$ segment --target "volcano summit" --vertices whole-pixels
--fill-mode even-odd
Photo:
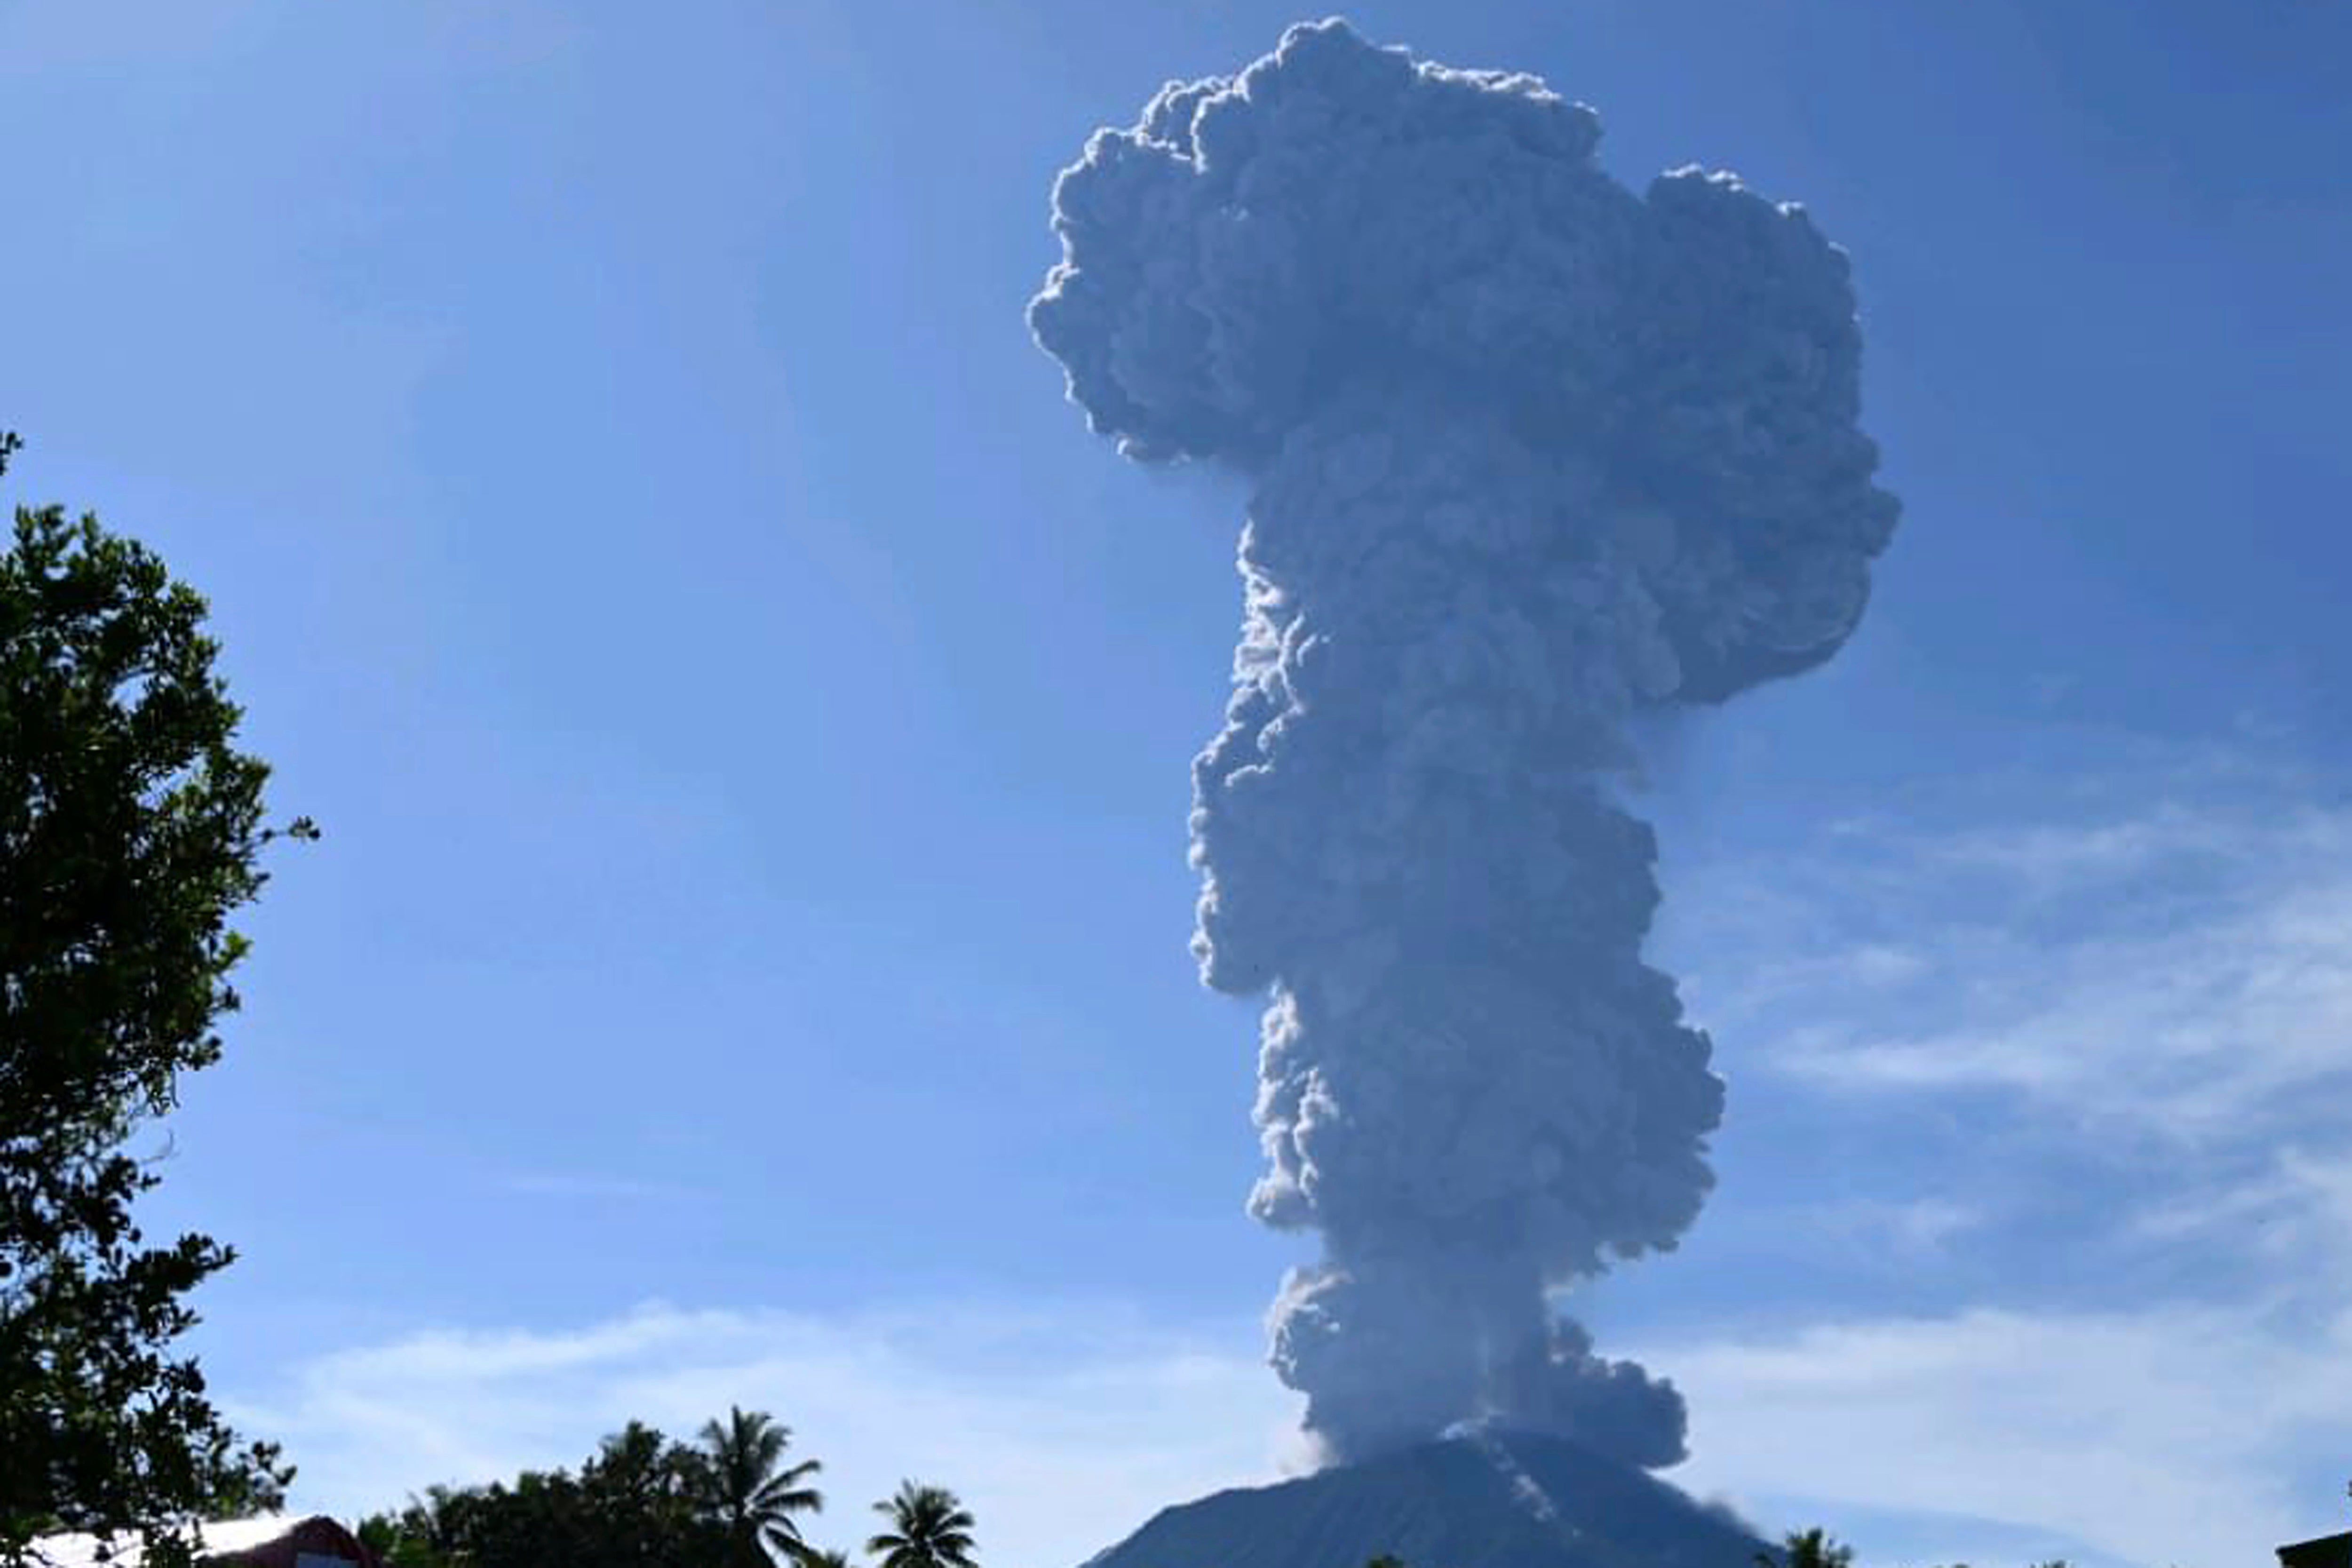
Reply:
[[[1745,1568],[1767,1545],[1736,1517],[1696,1504],[1671,1487],[1562,1439],[1527,1434],[1469,1432],[1273,1486],[1230,1490],[1162,1511],[1132,1536],[1090,1560],[1083,1568],[1357,1568],[1383,1553],[1416,1568]]]

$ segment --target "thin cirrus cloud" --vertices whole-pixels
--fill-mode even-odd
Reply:
[[[1900,1262],[1936,1257],[1946,1251],[1956,1240],[1984,1223],[1985,1213],[1976,1205],[1937,1196],[1899,1201],[1867,1197],[1850,1197],[1808,1206],[1801,1218],[1853,1248],[1888,1254]]]
[[[1170,1500],[1276,1475],[1296,1405],[1263,1369],[1248,1326],[1210,1337],[1158,1330],[1100,1304],[1010,1311],[943,1304],[919,1310],[829,1317],[770,1310],[696,1310],[654,1302],[610,1321],[553,1330],[434,1331],[324,1356],[291,1369],[277,1386],[223,1402],[243,1429],[271,1434],[300,1467],[290,1504],[347,1517],[395,1508],[430,1485],[509,1479],[522,1468],[577,1467],[603,1436],[635,1417],[684,1439],[732,1405],[768,1411],[794,1429],[793,1454],[820,1459],[827,1509],[805,1524],[812,1542],[854,1547],[871,1531],[867,1506],[908,1476],[953,1487],[976,1511],[985,1561],[1013,1568],[1075,1563],[1126,1533]]]
[[[2279,1542],[2333,1529],[2309,1467],[2352,1437],[2352,1318],[2339,1308],[2352,1276],[2352,1163],[2333,1152],[2352,1032],[2352,809],[2295,768],[2238,752],[2175,752],[2004,802],[1990,780],[1971,785],[1908,821],[1851,822],[1784,855],[1693,871],[1674,940],[1694,952],[1696,1012],[1770,1080],[1749,1088],[1948,1140],[1930,1159],[1945,1193],[1923,1208],[1862,1198],[1817,1205],[1814,1233],[1874,1223],[1890,1239],[1916,1207],[1923,1263],[1958,1254],[1946,1305],[1898,1315],[1866,1301],[1813,1302],[1799,1322],[1695,1324],[1638,1343],[1691,1397],[1695,1459],[1675,1479],[1716,1489],[1761,1516],[1875,1521],[1848,1534],[1869,1558],[1966,1556],[1971,1550],[2148,1564],[2262,1563]],[[2070,1256],[2100,1266],[2046,1269],[2019,1260]]]
[[[1822,1521],[1875,1563],[2074,1561],[2209,1568],[2263,1561],[2276,1542],[2333,1528],[2309,1463],[2352,1442],[2352,1161],[2336,1153],[2329,1110],[2352,1009],[2340,956],[2352,949],[2352,813],[2286,770],[2179,758],[2005,809],[1967,800],[1958,826],[1849,825],[1779,859],[1693,868],[1677,879],[1696,1013],[1745,1058],[1740,1091],[1912,1128],[1955,1103],[1997,1101],[2000,1157],[1974,1157],[1975,1120],[1930,1173],[1859,1165],[1835,1194],[1724,1212],[1721,1223],[1772,1231],[1751,1241],[1880,1254],[1909,1281],[1900,1312],[1867,1279],[1813,1293],[1765,1321],[1733,1295],[1679,1303],[1671,1327],[1621,1326],[1628,1345],[1691,1399],[1693,1458],[1668,1478],[1778,1528]],[[632,1415],[684,1436],[731,1403],[771,1410],[796,1428],[795,1448],[823,1458],[832,1506],[809,1531],[822,1544],[862,1539],[864,1503],[911,1475],[957,1487],[980,1512],[987,1561],[1015,1568],[1076,1563],[1171,1501],[1278,1475],[1296,1406],[1260,1363],[1260,1331],[1244,1322],[1176,1328],[1086,1302],[1012,1312],[952,1306],[834,1316],[649,1306],[604,1324],[491,1332],[430,1331],[313,1360],[230,1406],[242,1426],[281,1437],[302,1468],[296,1504],[351,1513],[396,1505],[409,1490],[578,1461]],[[2073,1224],[2102,1266],[2042,1276],[2018,1244]],[[2088,1215],[2043,1213],[2067,1185],[2093,1189]],[[2171,1271],[2103,1273],[2106,1258],[2167,1260]]]
[[[1693,1403],[1694,1460],[1674,1478],[1685,1487],[1720,1490],[1761,1516],[1824,1519],[1868,1561],[1954,1560],[1997,1538],[2011,1543],[2000,1555],[2218,1568],[2264,1562],[2278,1542],[2332,1527],[2294,1482],[2304,1456],[2339,1449],[2352,1422],[2352,1321],[2340,1317],[2315,1336],[2284,1333],[2242,1310],[2158,1305],[2134,1311],[2033,1312],[1979,1308],[1919,1320],[1853,1318],[1770,1338],[1639,1342],[1644,1362],[1670,1369]],[[1848,1522],[1867,1512],[1882,1517],[1874,1531]]]
[[[2210,1146],[2293,1129],[2316,1091],[2339,1085],[2352,1068],[2352,805],[2317,799],[2291,770],[2210,756],[2180,759],[2157,778],[2110,778],[2069,794],[2062,819],[1990,821],[1940,833],[1874,822],[1850,823],[1798,855],[1721,868],[1705,895],[1682,900],[1697,912],[1685,935],[1724,985],[1694,979],[1698,1012],[1721,1032],[1768,1043],[1767,1065],[1826,1090],[1850,1092],[2007,1091],[2026,1113],[2054,1113],[2138,1135]]]

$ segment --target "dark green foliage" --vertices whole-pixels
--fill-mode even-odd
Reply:
[[[1832,1541],[1821,1527],[1816,1527],[1800,1531],[1791,1531],[1785,1536],[1780,1555],[1759,1552],[1754,1559],[1759,1568],[1850,1568],[1853,1557],[1852,1549]]]
[[[866,1550],[879,1558],[879,1568],[978,1568],[974,1559],[973,1518],[947,1489],[905,1480],[894,1497],[876,1503],[873,1508],[889,1520],[891,1528],[868,1539]]]
[[[712,1420],[700,1430],[705,1504],[723,1523],[729,1538],[728,1568],[767,1568],[775,1553],[790,1560],[801,1558],[806,1550],[794,1516],[822,1510],[822,1494],[806,1483],[822,1467],[812,1458],[779,1469],[791,1433],[765,1414],[731,1406],[726,1425]]]
[[[566,1470],[522,1472],[514,1481],[456,1491],[438,1487],[394,1518],[378,1516],[362,1521],[361,1536],[399,1568],[519,1568],[527,1563],[562,1563],[583,1568],[679,1568],[711,1561],[719,1542],[716,1531],[697,1528],[676,1472],[619,1475],[592,1460],[577,1479]]]
[[[33,1538],[60,1529],[143,1537],[155,1564],[184,1561],[189,1521],[277,1506],[291,1472],[268,1443],[240,1448],[208,1401],[194,1361],[171,1359],[166,1347],[196,1321],[182,1299],[235,1255],[204,1235],[147,1248],[130,1205],[159,1178],[121,1147],[140,1122],[173,1109],[179,1078],[218,1058],[217,1018],[238,1005],[226,977],[247,948],[226,920],[258,893],[264,763],[232,745],[239,714],[215,672],[205,602],[142,546],[52,508],[16,510],[13,546],[0,561],[0,1563],[26,1563]],[[0,468],[17,443],[0,436]],[[316,837],[306,819],[285,831]]]
[[[634,1419],[619,1433],[604,1438],[596,1456],[583,1467],[580,1488],[588,1536],[568,1560],[583,1563],[647,1564],[669,1562],[712,1563],[718,1535],[709,1505],[709,1467],[703,1457],[669,1441],[659,1431]]]
[[[818,1495],[803,1484],[817,1467],[813,1460],[778,1468],[790,1433],[763,1414],[733,1409],[727,1421],[706,1424],[700,1448],[680,1445],[639,1421],[607,1437],[575,1477],[566,1470],[524,1472],[513,1482],[457,1489],[436,1486],[396,1515],[378,1514],[362,1521],[357,1533],[394,1568],[534,1568],[558,1562],[569,1568],[769,1568],[779,1557],[796,1563],[810,1559],[792,1516],[819,1509]]]
[[[1787,1533],[1780,1554],[1757,1553],[1755,1563],[1761,1568],[1851,1568],[1853,1554],[1851,1547],[1835,1542],[1821,1527],[1815,1528]],[[2072,1568],[2063,1557],[2036,1564],[2032,1568]],[[1954,1563],[1947,1568],[1970,1568],[1967,1563]]]

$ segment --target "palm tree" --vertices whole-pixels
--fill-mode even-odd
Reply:
[[[1754,1553],[1754,1560],[1759,1568],[1850,1568],[1853,1556],[1852,1548],[1832,1542],[1822,1528],[1816,1527],[1801,1531],[1791,1531],[1784,1537],[1783,1557],[1778,1560],[1767,1552]]]
[[[972,1555],[974,1520],[950,1490],[906,1479],[893,1498],[872,1506],[891,1521],[892,1530],[869,1538],[866,1551],[881,1555],[880,1568],[979,1568]]]
[[[698,1435],[706,1451],[702,1467],[706,1503],[726,1530],[731,1568],[770,1568],[776,1553],[797,1562],[805,1549],[794,1515],[822,1510],[822,1494],[805,1483],[822,1468],[814,1458],[778,1469],[792,1433],[766,1414],[731,1406],[728,1423],[707,1422]]]
[[[796,1557],[803,1568],[854,1568],[853,1560],[847,1552],[835,1549],[803,1548]]]

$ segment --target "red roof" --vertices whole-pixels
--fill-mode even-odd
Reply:
[[[200,1557],[199,1563],[215,1568],[296,1568],[298,1555],[313,1555],[341,1559],[363,1568],[383,1568],[380,1559],[353,1535],[330,1517],[313,1515],[296,1523],[282,1534],[249,1548]]]

